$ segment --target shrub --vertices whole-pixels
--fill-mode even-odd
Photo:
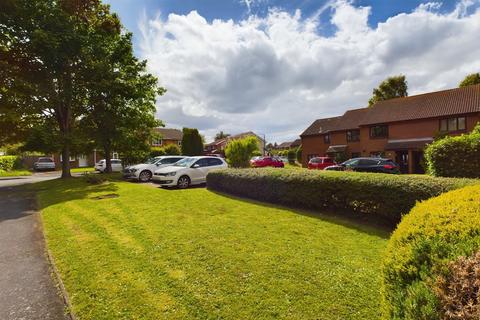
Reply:
[[[167,144],[167,145],[163,147],[163,151],[164,151],[166,155],[180,155],[181,151],[180,147],[178,145],[174,144]]]
[[[225,154],[229,165],[235,168],[246,168],[250,166],[249,162],[254,152],[258,150],[258,142],[257,137],[249,136],[242,139],[238,139],[232,140],[228,143],[225,149]]]
[[[440,311],[444,319],[461,320],[478,320],[480,316],[480,251],[478,251],[470,257],[461,257],[456,261],[450,262],[449,267],[448,275],[439,277],[436,283],[437,290],[436,291],[440,301],[441,309]]]
[[[467,265],[460,261],[451,264],[462,256],[471,257],[478,249],[480,245],[480,185],[475,185],[456,190],[418,204],[404,218],[392,236],[389,242],[383,264],[383,310],[385,319],[457,319],[449,318],[448,311],[452,310],[452,303],[457,304],[453,309],[458,310],[474,307],[465,305],[468,301],[460,300],[452,301],[452,297],[469,296],[468,291],[463,292],[454,292],[460,280],[464,284],[469,283],[468,277],[458,276],[463,272],[468,272]],[[474,287],[467,290],[478,290],[478,280]],[[474,306],[478,308],[478,299]]]
[[[203,154],[203,143],[202,138],[199,133],[197,129],[187,128],[183,128],[182,148],[182,154],[188,156],[197,156]]]
[[[263,154],[258,150],[254,150],[256,151],[252,152],[252,156],[262,156]]]
[[[298,163],[302,163],[302,146],[301,146],[297,148],[296,153],[296,159]]]
[[[416,201],[423,200],[436,196],[444,192],[478,182],[478,180],[446,178],[436,178],[428,176],[409,176],[368,173],[296,170],[268,169],[254,169],[242,170],[228,169],[209,173],[207,177],[207,185],[209,189],[269,202],[305,208],[334,210],[340,213],[359,213],[371,215],[375,215],[375,219],[386,219],[392,223],[400,221],[402,214],[406,213],[415,205]]]
[[[0,156],[0,170],[7,171],[11,171],[15,169],[21,168],[20,159],[18,156]]]
[[[152,157],[162,156],[166,154],[164,149],[160,147],[153,147],[151,148],[150,157],[154,158]]]
[[[436,140],[425,148],[425,157],[428,172],[435,176],[454,177],[461,177],[480,178],[480,122],[472,132],[472,133],[454,137],[448,136],[442,139]]]
[[[296,158],[296,154],[294,150],[293,149],[289,149],[287,152],[287,157],[289,164],[295,164]]]

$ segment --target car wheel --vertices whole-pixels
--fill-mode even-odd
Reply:
[[[178,179],[177,183],[177,187],[181,189],[184,189],[189,187],[190,183],[190,178],[187,176],[182,176]]]
[[[150,171],[146,170],[145,170],[141,172],[140,171],[139,177],[139,181],[142,182],[146,182],[150,181],[152,177],[152,173]]]

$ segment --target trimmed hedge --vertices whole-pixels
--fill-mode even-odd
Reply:
[[[480,181],[470,179],[436,178],[428,176],[409,176],[368,173],[324,171],[272,169],[228,169],[210,172],[207,176],[207,185],[209,189],[268,202],[304,208],[334,210],[338,213],[358,213],[370,215],[374,215],[380,219],[384,218],[392,223],[398,223],[404,213],[408,212],[418,201],[427,199],[448,191],[479,182]]]
[[[390,239],[383,265],[383,303],[384,319],[470,319],[466,316],[452,317],[452,312],[462,314],[462,311],[477,310],[479,306],[478,295],[480,283],[476,281],[472,282],[467,274],[469,261],[475,258],[480,246],[480,184],[453,191],[418,204],[412,210],[402,221]],[[469,291],[476,292],[476,302],[458,297],[468,295]],[[464,287],[460,292],[458,287]],[[471,319],[478,319],[478,315]],[[466,270],[457,270],[462,267]],[[463,285],[458,281],[464,281]]]
[[[480,125],[479,123],[471,133],[453,137],[448,136],[434,142],[425,148],[425,158],[427,165],[427,170],[432,174],[436,176],[451,177],[459,177],[480,178]]]
[[[20,158],[17,156],[0,156],[0,170],[7,171],[12,171],[20,166]]]

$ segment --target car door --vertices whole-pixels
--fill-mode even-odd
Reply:
[[[378,160],[370,159],[360,159],[356,169],[354,170],[361,172],[376,172],[376,166],[378,162]]]
[[[122,167],[121,160],[112,160],[111,163],[112,167],[112,171],[117,172],[122,171]]]
[[[206,176],[208,172],[208,158],[204,158],[197,160],[191,167],[189,171],[189,175],[192,183],[195,184],[204,183],[206,180]]]
[[[209,158],[208,161],[207,173],[213,170],[218,169],[224,168],[226,167],[224,162],[221,159],[217,158]]]

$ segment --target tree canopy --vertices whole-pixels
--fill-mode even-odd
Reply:
[[[465,87],[471,85],[480,84],[480,73],[473,73],[468,75],[460,82],[459,87]]]
[[[68,159],[72,154],[95,146],[105,148],[135,146],[145,146],[152,128],[158,124],[154,118],[156,96],[165,90],[157,88],[156,78],[145,72],[145,63],[134,58],[130,34],[124,31],[117,16],[111,13],[108,6],[102,4],[100,0],[61,0],[57,1],[43,0],[5,0],[0,3],[0,123],[2,127],[2,139],[9,142],[28,141],[27,146],[42,151],[61,151],[63,159]],[[62,161],[62,177],[70,177],[69,161]]]
[[[215,141],[227,138],[231,135],[226,133],[225,133],[222,131],[220,131],[220,132],[216,134],[214,141],[215,139]]]
[[[393,76],[386,79],[380,84],[377,88],[373,89],[373,95],[369,101],[369,106],[373,106],[377,102],[400,97],[404,97],[408,96],[408,86],[404,75],[400,75],[396,76]]]
[[[191,128],[183,128],[182,149],[182,154],[188,156],[197,156],[203,154],[203,145],[202,138],[197,129]]]

